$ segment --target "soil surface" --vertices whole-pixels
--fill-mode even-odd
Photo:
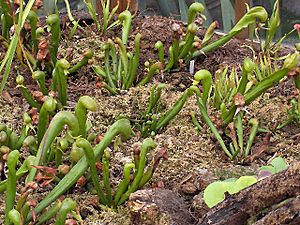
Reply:
[[[155,151],[164,148],[168,151],[168,160],[161,162],[154,176],[146,187],[163,188],[172,190],[181,196],[192,214],[195,210],[192,205],[192,198],[201,192],[211,181],[215,180],[256,174],[258,167],[265,164],[272,158],[278,156],[284,157],[288,163],[294,160],[300,160],[300,129],[292,124],[280,130],[273,131],[267,146],[263,152],[259,152],[266,136],[266,133],[260,133],[255,140],[252,160],[245,163],[232,162],[227,159],[214,139],[206,125],[202,124],[201,130],[197,132],[191,120],[190,112],[194,111],[200,120],[200,114],[195,98],[191,96],[182,111],[166,127],[153,137],[158,147],[148,155],[148,163],[150,163]],[[173,105],[183,92],[192,82],[192,77],[187,70],[188,66],[180,70],[162,74],[156,74],[149,84],[143,87],[132,88],[128,91],[121,91],[118,95],[112,96],[105,90],[97,87],[98,78],[91,68],[92,64],[100,65],[103,55],[100,44],[106,39],[120,34],[119,29],[110,30],[105,36],[98,35],[92,26],[78,31],[71,41],[67,39],[62,40],[59,53],[61,57],[66,57],[72,65],[79,61],[84,50],[90,48],[96,54],[87,67],[83,68],[76,74],[68,78],[68,110],[73,110],[78,98],[83,95],[89,95],[96,100],[98,107],[97,112],[89,113],[88,117],[93,125],[92,130],[98,135],[103,135],[112,123],[120,117],[126,117],[136,121],[147,108],[152,84],[162,82],[167,84],[162,93],[161,107],[166,111]],[[144,18],[138,17],[133,20],[133,24],[129,47],[132,49],[134,37],[137,32],[142,33],[140,66],[138,74],[138,79],[144,76],[143,66],[146,61],[157,61],[157,53],[153,51],[156,41],[161,40],[167,48],[172,43],[172,38],[176,35],[172,29],[174,23],[179,24],[184,31],[184,23],[171,19],[153,16]],[[272,130],[278,125],[286,121],[290,98],[294,96],[295,88],[291,80],[287,79],[260,97],[247,107],[248,114],[259,119],[261,128]],[[131,224],[131,216],[126,204],[119,207],[117,211],[101,207],[96,203],[97,197],[88,193],[88,186],[72,188],[65,196],[75,199],[84,224],[100,221],[100,224]],[[252,52],[241,40],[233,39],[228,44],[205,56],[196,59],[196,70],[206,68],[213,73],[223,65],[236,66],[242,63],[245,57],[252,57]],[[8,125],[16,131],[21,129],[22,113],[30,109],[29,105],[24,101],[14,82],[16,75],[12,72],[9,82],[0,100],[0,122]],[[124,162],[131,159],[134,145],[144,140],[135,128],[135,134],[130,140],[122,142],[118,147],[111,146],[110,172],[113,188],[121,181]],[[21,73],[25,76],[28,87],[32,90],[37,90],[36,84],[31,80],[28,71],[21,66]],[[39,189],[33,197],[37,200],[42,199],[52,189],[51,184],[47,187]],[[4,218],[4,194],[0,194],[1,203],[0,214],[0,225]],[[202,39],[204,31],[200,28],[198,35]]]

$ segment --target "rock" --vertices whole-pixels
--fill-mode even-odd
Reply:
[[[9,92],[5,91],[2,92],[2,97],[10,103],[12,103],[13,102],[13,98],[11,96]]]
[[[165,189],[149,189],[145,190],[140,190],[130,195],[129,201],[127,203],[132,216],[132,224],[139,225],[169,224],[179,225],[192,224],[196,222],[189,212],[188,207],[184,203],[183,199],[182,199],[176,194],[173,191]]]
[[[187,182],[181,185],[181,191],[185,194],[195,194],[197,191],[198,190],[194,183],[191,182]]]
[[[196,178],[196,184],[198,191],[203,191],[208,185],[214,181],[214,174],[206,169],[199,169]]]
[[[213,182],[214,178],[213,179],[213,174],[206,169],[198,169],[198,170],[197,174],[189,174],[185,177],[182,180],[180,184],[180,189],[184,194],[193,195],[194,195],[205,189],[209,184]]]
[[[195,214],[196,214],[198,218],[202,218],[210,209],[205,203],[203,199],[203,193],[201,193],[195,196],[194,197],[192,201],[191,207],[193,212],[195,212]]]

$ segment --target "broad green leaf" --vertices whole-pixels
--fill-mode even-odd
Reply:
[[[258,181],[257,180],[256,178],[252,176],[243,176],[238,179],[234,178],[231,178],[224,181],[217,181],[212,183],[208,185],[204,191],[204,193],[203,198],[205,203],[211,208],[215,206],[221,202],[225,200],[225,193],[228,192],[229,194],[233,194],[237,193],[243,189],[250,186]]]
[[[236,185],[236,181],[234,182],[227,182],[227,188],[226,192],[227,192],[231,195],[232,195],[239,192],[241,190],[237,184]]]
[[[250,186],[257,182],[257,179],[253,176],[243,176],[239,178],[235,183],[237,186],[238,188],[239,186],[239,190],[241,190]]]
[[[238,179],[236,178],[229,178],[223,181],[224,182],[234,182]]]
[[[232,183],[230,182],[217,181],[208,185],[204,191],[204,193],[203,198],[206,204],[211,208],[213,207],[224,200],[225,198],[225,194],[224,194],[228,188],[228,184]]]
[[[270,164],[275,168],[275,173],[282,171],[288,168],[288,166],[284,159],[281,157],[277,157],[273,159]]]
[[[260,169],[260,171],[267,171],[271,173],[271,174],[275,174],[276,172],[275,168],[272,166],[261,166]]]

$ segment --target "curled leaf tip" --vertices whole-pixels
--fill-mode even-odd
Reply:
[[[254,125],[258,125],[258,123],[259,123],[257,118],[251,118],[248,123],[250,124],[248,125],[256,126]]]
[[[199,81],[205,77],[208,76],[212,76],[210,72],[208,70],[202,69],[204,70],[199,70],[194,76],[194,80]]]
[[[300,58],[298,53],[295,53],[291,55],[286,58],[284,62],[284,68],[291,69],[292,69],[298,65],[299,63],[299,58]]]
[[[129,17],[131,17],[131,14],[129,10],[126,10],[121,13],[120,14],[118,18],[119,20],[123,20]]]
[[[18,75],[16,79],[16,83],[19,85],[23,85],[25,79],[24,78],[22,75]]]
[[[199,3],[200,2],[196,2],[190,5],[192,6],[189,7],[188,14],[188,18],[187,23],[190,24],[194,21],[197,15],[198,14],[204,11],[205,8],[204,8],[203,4]]]
[[[61,59],[57,61],[56,65],[61,68],[66,70],[70,68],[70,63],[65,59]]]
[[[84,107],[93,112],[95,112],[97,109],[97,105],[95,100],[89,96],[81,96],[78,101],[78,104],[82,104]]]
[[[252,60],[248,58],[245,58],[243,66],[246,72],[248,73],[252,73],[254,71],[255,65],[253,61],[252,63]]]
[[[155,48],[158,49],[162,48],[163,47],[163,43],[161,41],[157,41],[155,45]]]
[[[89,49],[85,51],[83,55],[85,55],[83,56],[89,59],[91,59],[93,57],[94,53],[92,50]]]
[[[130,125],[130,121],[127,119],[123,118],[119,120],[112,125],[111,129],[116,128],[119,130],[120,134],[124,136],[124,138],[128,139],[131,135],[133,131],[132,130]]]
[[[59,21],[59,16],[55,14],[53,14],[49,15],[46,19],[46,23],[49,25],[53,25],[52,24],[60,22]]]
[[[45,72],[41,71],[34,71],[32,75],[32,77],[34,80],[38,80],[42,78],[45,78],[46,75]]]
[[[52,97],[48,96],[45,101],[43,105],[44,105],[47,111],[52,112],[56,109],[56,100]]]

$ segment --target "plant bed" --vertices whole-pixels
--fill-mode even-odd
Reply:
[[[150,150],[146,161],[149,166],[158,150],[166,150],[168,157],[159,164],[150,182],[145,185],[142,190],[131,195],[128,201],[115,209],[99,204],[97,195],[90,193],[93,188],[92,181],[82,185],[78,183],[63,194],[63,198],[70,198],[77,202],[77,214],[81,216],[82,224],[96,223],[105,224],[171,224],[178,221],[174,212],[181,207],[185,208],[182,215],[188,217],[181,220],[197,224],[208,209],[205,205],[198,204],[194,199],[213,181],[240,177],[246,175],[252,176],[258,173],[259,167],[267,164],[273,157],[282,156],[288,164],[300,160],[300,128],[291,123],[281,129],[274,129],[279,125],[285,123],[289,118],[287,112],[290,107],[290,100],[297,95],[292,77],[286,77],[279,85],[275,85],[253,101],[247,106],[245,120],[254,117],[259,119],[259,127],[265,130],[256,135],[248,158],[231,160],[227,157],[209,126],[202,121],[196,130],[190,115],[192,110],[200,122],[202,112],[197,105],[197,96],[191,95],[176,117],[160,130],[148,132],[157,146],[155,151]],[[123,168],[125,163],[132,158],[133,150],[145,140],[145,136],[138,126],[144,120],[143,113],[147,111],[153,85],[164,82],[160,100],[160,116],[171,109],[177,101],[195,81],[193,76],[189,72],[189,65],[182,65],[182,68],[155,73],[148,84],[123,90],[118,90],[118,94],[112,94],[101,86],[102,81],[93,70],[93,65],[99,65],[103,61],[104,53],[102,46],[107,39],[121,36],[121,29],[113,28],[103,35],[99,35],[95,27],[91,25],[77,31],[71,40],[66,38],[69,32],[68,28],[63,32],[58,51],[58,59],[66,57],[72,66],[82,60],[82,56],[86,49],[91,49],[94,55],[87,65],[68,77],[67,82],[68,99],[65,108],[73,113],[80,96],[91,96],[95,101],[97,108],[96,112],[88,112],[87,116],[93,125],[91,131],[101,140],[114,122],[121,118],[127,118],[131,123],[134,134],[128,141],[117,138],[108,146],[110,150],[109,164],[110,184],[114,191],[123,179]],[[137,34],[141,33],[140,56],[136,80],[140,80],[147,74],[144,64],[158,62],[159,58],[154,46],[157,41],[162,41],[165,46],[164,50],[165,58],[169,57],[168,50],[179,31],[186,32],[186,24],[171,18],[157,17],[142,17],[138,16],[133,19],[127,49],[135,53],[135,39]],[[222,66],[230,69],[236,67],[239,74],[243,71],[242,67],[245,57],[251,58],[253,53],[247,46],[251,42],[233,39],[229,43],[204,56],[197,57],[195,61],[195,72],[202,69],[208,69],[213,75]],[[0,123],[4,123],[18,134],[22,131],[22,115],[32,108],[24,99],[15,81],[18,74],[13,69],[0,99]],[[58,183],[51,182],[47,185],[38,187],[28,198],[41,202]],[[24,77],[26,86],[30,92],[38,90],[36,83],[31,77],[31,73],[15,59],[13,66],[18,66]],[[0,223],[4,225],[5,215],[5,193],[0,193]],[[217,117],[218,111],[211,106],[208,111],[212,119]],[[142,213],[145,208],[139,206],[145,201],[145,206],[154,207],[154,211]],[[200,27],[196,34],[200,39],[204,37],[206,30]],[[26,179],[22,178],[17,182],[17,190],[21,190]],[[30,153],[26,151],[20,151],[20,161],[24,160]],[[286,47],[280,54],[293,53],[291,48]],[[229,139],[221,132],[225,144],[229,146]],[[46,85],[51,84],[51,77],[46,77]],[[259,53],[259,46],[254,44],[255,51]],[[70,159],[66,157],[64,162],[70,165]],[[1,176],[1,181],[6,176],[3,169]],[[168,195],[172,196],[174,201],[168,202]],[[55,224],[53,219],[43,224]],[[243,199],[244,190],[237,195]],[[50,162],[48,166],[55,166],[54,162]],[[226,205],[231,199],[220,204]],[[212,39],[217,39],[219,35],[214,35]],[[1,56],[6,50],[1,49]],[[199,206],[203,211],[199,214]],[[159,197],[160,189],[163,195]],[[143,215],[150,216],[145,219]],[[244,131],[249,134],[249,129]],[[272,180],[272,176],[266,179]]]

